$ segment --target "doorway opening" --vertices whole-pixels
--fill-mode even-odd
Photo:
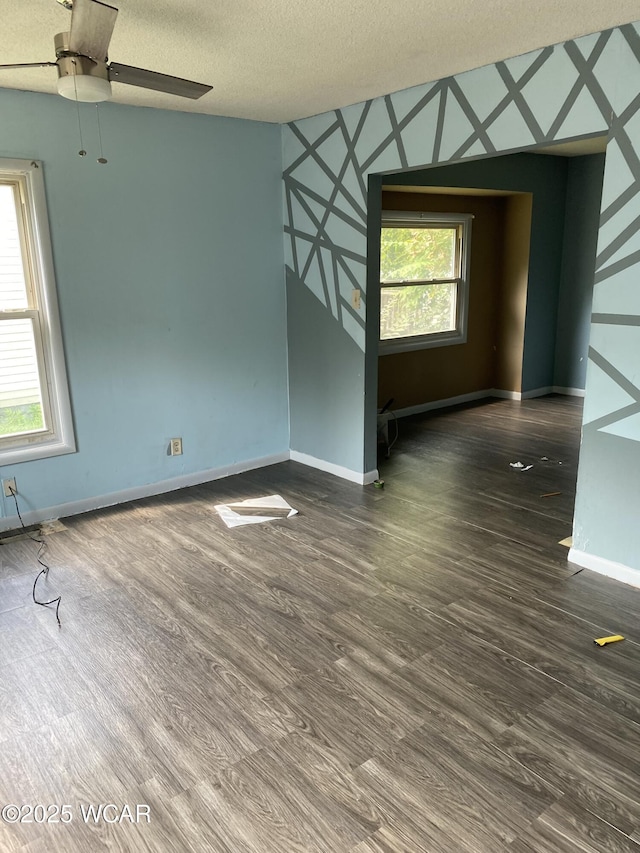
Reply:
[[[556,393],[572,396],[576,404],[584,393],[592,296],[606,141],[605,137],[594,137],[526,152],[369,178],[368,293],[378,295],[369,304],[372,315],[367,332],[375,359],[368,359],[367,457],[378,451],[378,411],[385,406],[400,423],[409,416],[485,398],[520,400]],[[393,348],[380,342],[380,252],[383,223],[390,217],[412,214],[434,216],[469,215],[472,219],[466,341],[437,341],[415,346],[406,339]]]

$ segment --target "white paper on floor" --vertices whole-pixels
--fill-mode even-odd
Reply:
[[[519,462],[510,463],[510,467],[517,469],[523,472],[526,471],[530,470],[533,466],[532,464],[525,466],[522,462],[518,461]]]
[[[285,517],[289,518],[299,513],[285,499],[278,495],[271,495],[227,504],[215,505],[216,510],[227,527],[233,527],[270,521]]]

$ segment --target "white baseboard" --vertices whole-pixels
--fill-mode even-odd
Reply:
[[[519,399],[525,400],[547,395],[553,393],[554,389],[553,386],[546,386],[522,392]]]
[[[280,453],[221,467],[183,475],[157,482],[106,494],[21,513],[26,526],[48,520],[67,517],[98,509],[115,505],[204,483],[289,460],[290,455],[288,450]],[[17,515],[0,518],[0,531],[13,530],[20,527]]]
[[[393,410],[394,415],[400,418],[423,413],[437,409],[453,406],[486,398],[486,397],[495,396],[491,390],[482,390],[449,398],[433,401]],[[509,393],[507,392],[498,392],[501,393]]]
[[[366,485],[375,481],[379,476],[377,469],[363,473],[334,464],[299,451],[291,450],[290,455],[291,460],[328,473],[361,485]]]
[[[465,394],[393,410],[396,417],[401,418],[430,411],[488,398],[497,398],[518,401],[547,395],[553,393],[563,394],[573,396],[584,396],[584,390],[576,388],[567,388],[556,386],[546,386],[524,392],[520,392],[493,388],[472,392]]]
[[[557,386],[546,386],[524,392],[521,395],[521,399],[529,399],[550,394],[552,393],[570,396],[584,397],[585,393],[584,389],[569,387]]]
[[[485,396],[518,401],[522,399],[522,393],[520,392],[500,389],[489,389],[485,394]]]
[[[572,387],[553,386],[553,392],[559,394],[568,396],[585,397],[585,390],[580,388]]]
[[[568,561],[582,567],[593,571],[635,587],[640,587],[640,571],[619,563],[612,561],[578,550],[571,548],[568,555]]]

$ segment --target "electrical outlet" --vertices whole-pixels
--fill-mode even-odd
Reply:
[[[3,493],[5,497],[11,497],[13,493],[17,494],[17,489],[16,482],[15,478],[11,478],[2,480],[3,489]]]
[[[173,456],[182,455],[183,451],[182,444],[182,437],[172,438],[170,441],[170,455]]]
[[[361,305],[361,292],[359,288],[353,288],[351,296],[351,305],[354,310],[359,310]]]

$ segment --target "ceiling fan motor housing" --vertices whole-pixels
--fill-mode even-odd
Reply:
[[[112,94],[106,62],[95,61],[89,58],[69,51],[69,33],[58,33],[55,37],[55,46],[57,59],[58,79],[57,88],[60,95],[71,100],[95,103],[110,99]]]
[[[111,81],[192,99],[200,98],[211,90],[212,86],[174,76],[113,62],[109,64],[108,55],[110,42],[118,13],[118,9],[100,0],[59,0],[63,5],[72,7],[70,31],[58,33],[55,37],[56,62],[48,62],[0,64],[0,71],[7,69],[56,66],[58,74],[57,89],[59,94],[71,100],[95,103],[111,99]]]

